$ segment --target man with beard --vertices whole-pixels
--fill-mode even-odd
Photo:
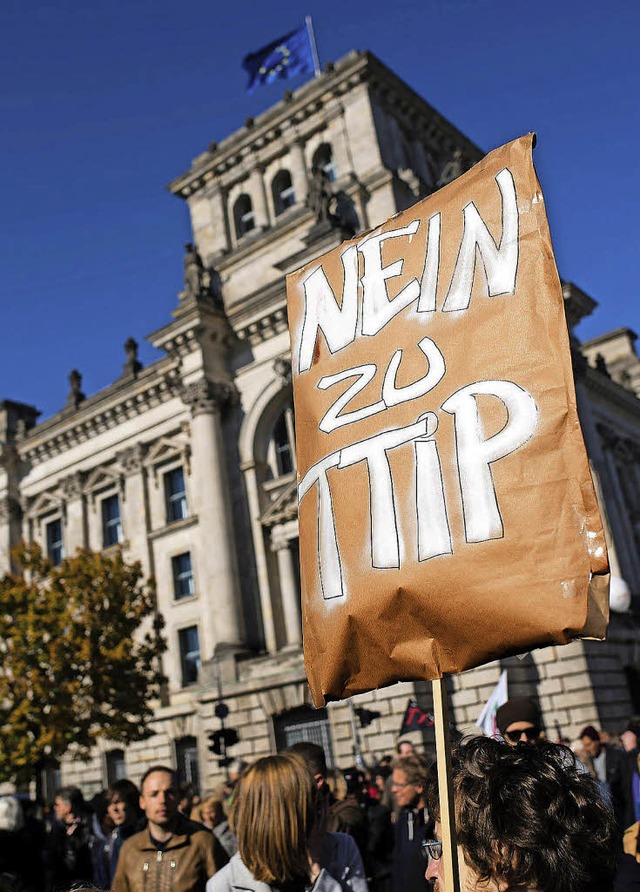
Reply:
[[[452,755],[454,813],[458,846],[457,857],[461,890],[540,892],[612,892],[616,862],[616,844],[613,814],[602,798],[596,782],[588,775],[580,772],[564,747],[543,741],[534,746],[510,746],[492,739],[478,737],[461,744]],[[423,848],[428,860],[426,879],[434,883],[434,892],[443,892],[445,872],[439,818],[437,779],[434,771],[427,782],[426,799],[436,819],[435,839],[425,841]]]
[[[153,766],[143,775],[140,785],[140,806],[147,818],[147,827],[124,842],[121,849],[112,888],[116,892],[161,892],[170,888],[174,892],[204,892],[207,879],[228,860],[219,847],[214,854],[215,836],[201,825],[187,819],[178,812],[178,788],[173,770],[163,766]]]

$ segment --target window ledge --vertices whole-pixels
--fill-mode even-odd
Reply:
[[[183,604],[195,602],[198,598],[198,592],[194,592],[196,593],[190,595],[177,598],[174,595],[171,602],[171,607],[174,608]]]
[[[190,528],[198,523],[198,515],[192,515],[184,519],[176,521],[172,521],[159,529],[150,532],[148,535],[149,541],[154,541],[177,531]]]
[[[124,541],[111,545],[107,546],[103,546],[100,551],[101,554],[107,557],[113,558],[119,553],[126,550],[130,549],[130,544],[128,540],[122,540]]]

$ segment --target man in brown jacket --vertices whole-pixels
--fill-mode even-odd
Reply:
[[[148,824],[145,829],[129,838],[122,846],[112,887],[115,892],[204,892],[207,880],[228,860],[221,851],[214,851],[215,839],[212,833],[201,825],[184,818],[178,811],[178,793],[175,773],[165,766],[154,766],[142,776],[140,805],[146,815]]]

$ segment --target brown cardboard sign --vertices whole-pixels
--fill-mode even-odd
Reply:
[[[603,638],[607,622],[608,564],[603,532],[578,419],[563,302],[541,191],[532,162],[532,134],[499,148],[454,182],[378,227],[336,248],[287,278],[297,442],[300,550],[305,660],[315,705],[403,680],[433,679],[507,655],[589,634]]]

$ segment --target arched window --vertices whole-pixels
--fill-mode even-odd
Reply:
[[[280,170],[274,177],[272,183],[272,192],[275,214],[277,216],[295,203],[295,197],[290,173],[286,170]]]
[[[330,182],[336,180],[336,173],[331,146],[329,143],[323,143],[315,150],[312,160],[312,169],[319,168],[325,171]]]
[[[255,228],[255,221],[251,199],[248,194],[241,194],[235,202],[233,213],[237,238],[240,238]]]
[[[276,467],[278,476],[282,476],[290,473],[295,469],[294,452],[294,433],[293,412],[291,408],[287,407],[283,413],[279,416],[274,425],[272,436]]]

